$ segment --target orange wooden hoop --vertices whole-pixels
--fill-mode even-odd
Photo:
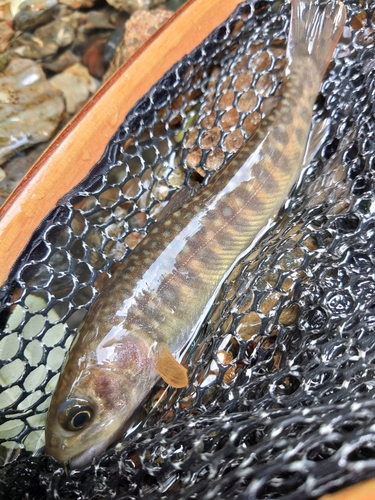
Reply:
[[[320,500],[375,500],[375,479],[370,479],[372,480],[365,481],[356,485],[351,486],[332,494],[327,494],[320,498]]]

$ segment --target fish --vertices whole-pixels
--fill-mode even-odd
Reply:
[[[340,1],[329,2],[324,8],[315,0],[291,0],[291,19],[286,50],[287,61],[281,97],[276,107],[263,120],[258,130],[213,178],[208,185],[197,189],[186,187],[173,197],[145,237],[121,264],[95,301],[82,324],[68,354],[53,395],[47,417],[45,436],[45,453],[71,468],[83,467],[120,438],[126,424],[160,378],[172,387],[181,388],[188,384],[188,371],[180,362],[180,356],[197,331],[220,286],[239,258],[247,251],[263,228],[275,217],[300,175],[312,120],[313,108],[325,73],[346,22],[346,9]]]

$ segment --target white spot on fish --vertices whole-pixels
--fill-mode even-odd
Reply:
[[[232,216],[233,212],[231,208],[227,206],[222,209],[222,215],[227,218],[231,216]]]

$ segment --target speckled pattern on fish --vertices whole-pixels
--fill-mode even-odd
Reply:
[[[283,89],[283,95],[274,111],[264,120],[260,129],[214,178],[209,186],[199,189],[174,211],[167,210],[150,230],[148,235],[118,269],[91,309],[80,330],[78,339],[72,348],[55,391],[48,417],[46,436],[46,452],[62,462],[71,461],[72,467],[86,464],[119,436],[124,425],[160,376],[170,385],[181,387],[187,383],[186,370],[174,359],[190,341],[217,289],[238,258],[251,244],[259,233],[277,213],[300,174],[312,117],[312,110],[324,74],[345,23],[345,9],[341,3],[332,2],[321,12],[317,2],[293,0],[291,26],[287,49],[288,64]]]

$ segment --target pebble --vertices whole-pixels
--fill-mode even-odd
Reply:
[[[52,41],[60,48],[66,47],[70,45],[74,40],[76,33],[76,28],[75,23],[72,23],[69,17],[65,18],[64,17],[60,17],[45,25],[40,27],[35,30],[35,36],[39,37],[42,42],[48,40]]]
[[[139,10],[153,9],[161,4],[165,3],[165,0],[107,0],[107,3],[112,6],[118,10],[125,11],[129,13],[133,13]]]
[[[85,30],[112,30],[123,26],[125,22],[129,16],[125,13],[118,12],[111,9],[102,9],[98,10],[93,10],[87,13],[86,21]]]
[[[139,48],[174,12],[165,9],[166,0],[108,0],[113,6],[91,0],[0,0],[0,135],[3,141],[0,150],[0,205],[37,158],[59,126],[80,109],[97,89],[115,53],[114,61],[111,66],[113,72]],[[146,10],[162,5],[163,7],[150,12]],[[21,150],[35,146],[25,153]],[[185,0],[175,0],[179,4]],[[118,45],[122,46],[116,51]]]
[[[4,52],[7,47],[9,42],[12,38],[15,32],[9,24],[9,23],[4,20],[0,20],[0,53]]]
[[[13,39],[10,44],[10,49],[13,53],[26,58],[39,60],[39,59],[56,54],[60,49],[68,46],[74,41],[76,33],[75,27],[70,21],[59,18],[36,29],[33,34],[27,32]]]
[[[4,165],[4,169],[0,168],[0,206],[4,203],[10,194],[17,186],[27,172],[38,159],[49,144],[47,141],[29,149],[27,152],[22,152],[10,160]]]
[[[10,4],[10,10],[13,17],[13,27],[17,30],[27,31],[36,27],[39,25],[45,24],[53,19],[54,15],[54,7],[58,5],[58,0],[12,0]]]
[[[0,136],[2,140],[0,148],[0,165],[17,152],[38,143],[48,140],[57,128],[64,110],[64,102],[61,93],[48,82],[41,67],[33,61],[27,59],[13,58],[0,76]]]
[[[107,72],[104,76],[104,80],[106,80],[125,62],[173,15],[173,12],[165,9],[156,9],[150,12],[146,11],[138,11],[134,13],[126,23],[125,28],[124,35],[119,45],[116,50]]]
[[[50,71],[54,73],[58,73],[62,72],[71,66],[72,66],[80,61],[80,58],[70,50],[63,51],[59,56],[53,58],[49,58],[43,61],[42,64],[43,69]]]
[[[67,6],[74,10],[76,10],[82,8],[86,9],[89,8],[93,7],[95,0],[59,0],[59,3]]]
[[[98,78],[102,78],[105,72],[105,64],[103,54],[107,41],[107,37],[103,34],[98,34],[93,40],[85,51],[82,58],[82,62],[87,68],[90,74],[91,75]]]
[[[69,114],[75,114],[84,104],[88,100],[89,96],[95,92],[99,86],[99,81],[92,77],[89,73],[88,69],[80,63],[76,63],[64,71],[52,77],[49,81],[54,88],[62,92],[64,96],[66,105],[66,109]]]

